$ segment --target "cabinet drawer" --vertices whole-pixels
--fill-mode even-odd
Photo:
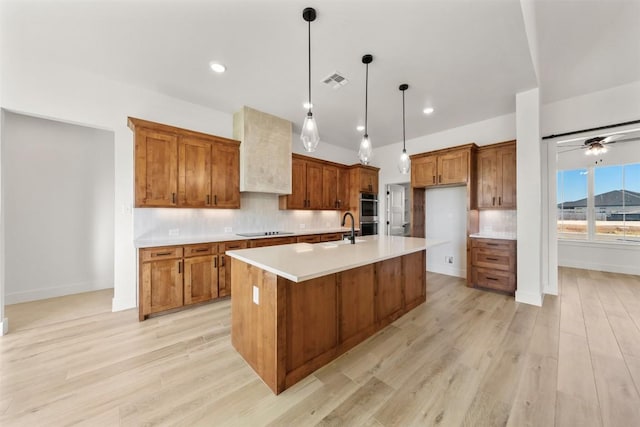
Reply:
[[[215,248],[215,244],[206,243],[204,244],[196,244],[192,245],[184,246],[184,257],[200,256],[207,255],[216,254]]]
[[[472,248],[479,248],[494,249],[510,251],[515,250],[516,246],[516,241],[512,240],[493,239],[471,238],[471,244]]]
[[[325,234],[321,236],[321,242],[337,241],[342,240],[342,233],[332,233],[330,234]]]
[[[472,259],[471,260],[472,266],[481,267],[506,271],[515,271],[515,266],[516,260],[514,251],[479,248],[472,248],[471,255]]]
[[[269,246],[289,244],[296,243],[296,237],[276,237],[274,238],[257,239],[250,241],[249,246],[252,248]]]
[[[183,255],[183,246],[171,246],[169,247],[158,247],[154,248],[140,249],[140,254],[142,262],[157,260],[177,258],[181,258]]]
[[[307,236],[298,236],[297,239],[297,243],[320,243],[321,241],[321,236],[319,235],[311,235]]]
[[[476,286],[508,292],[512,293],[515,292],[515,274],[507,272],[473,267],[472,270],[473,281]]]
[[[245,249],[248,247],[248,241],[246,240],[238,240],[240,241],[236,241],[224,242],[219,244],[219,253],[224,255],[224,252],[228,250]]]

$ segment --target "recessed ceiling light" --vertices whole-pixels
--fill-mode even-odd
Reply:
[[[356,129],[358,129],[356,130],[360,132],[364,131],[365,128],[364,125],[358,125]]]
[[[428,107],[429,108],[425,108],[423,111],[424,114],[429,115],[433,113],[434,112],[434,108]]]
[[[210,62],[210,67],[214,72],[218,73],[222,73],[226,71],[226,67],[224,65],[217,62]]]
[[[307,109],[313,108],[313,104],[308,102],[304,102],[303,105],[304,108]]]

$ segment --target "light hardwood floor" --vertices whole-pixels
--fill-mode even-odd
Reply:
[[[546,296],[543,308],[514,303],[512,297],[466,288],[460,279],[434,274],[428,274],[428,301],[357,347],[278,396],[274,396],[230,345],[230,304],[228,300],[138,322],[137,311],[89,313],[77,308],[78,318],[40,318],[0,338],[0,426],[116,425],[273,425],[277,426],[342,425],[390,426],[395,425],[484,426],[639,426],[640,418],[640,277],[564,268],[559,271],[561,296]],[[8,311],[16,320],[21,318],[14,305]],[[29,311],[29,304],[21,304],[18,311]]]

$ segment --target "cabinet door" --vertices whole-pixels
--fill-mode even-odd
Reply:
[[[177,205],[178,178],[178,143],[175,135],[142,128],[135,131],[135,207],[153,206],[158,207],[171,207]]]
[[[360,192],[376,193],[376,195],[378,191],[377,178],[377,172],[362,168],[360,171]]]
[[[292,160],[292,193],[286,197],[286,209],[303,209],[307,207],[307,191],[306,193],[307,186],[306,163],[305,161],[294,157]]]
[[[308,235],[304,236],[298,236],[296,240],[297,243],[309,243],[313,244],[315,243],[319,243],[322,241],[320,235]]]
[[[497,190],[497,184],[496,180],[497,174],[497,164],[496,149],[484,149],[486,150],[479,151],[477,157],[477,164],[478,184],[477,188],[478,204],[478,208],[491,208],[496,206],[497,200],[496,192]]]
[[[212,185],[212,206],[220,208],[240,208],[239,173],[239,147],[234,145],[222,144],[214,144],[212,146],[212,173],[211,177]]]
[[[467,183],[468,175],[468,154],[466,150],[464,151],[457,151],[443,154],[438,156],[438,177],[437,182],[442,185],[449,184],[462,184]]]
[[[350,208],[349,203],[349,192],[350,184],[349,173],[349,169],[345,168],[338,168],[338,196],[338,208],[342,210],[347,210]]]
[[[339,338],[341,343],[353,338],[357,341],[361,341],[355,338],[358,334],[366,333],[367,330],[373,328],[375,324],[375,282],[374,265],[370,264],[362,267],[338,273],[339,293]]]
[[[203,256],[184,259],[184,305],[207,301],[218,297],[218,260],[216,255]]]
[[[321,164],[311,162],[307,162],[306,168],[307,184],[306,193],[307,191],[307,208],[312,209],[322,209],[323,207],[322,201],[323,189],[323,168]]]
[[[437,156],[426,156],[411,160],[411,186],[415,188],[427,187],[430,186],[437,185],[436,177],[437,165]]]
[[[414,307],[425,301],[426,297],[426,267],[425,250],[411,254],[402,257],[403,268],[404,294],[404,302],[405,310],[409,310]]]
[[[402,273],[401,257],[391,259],[376,263],[376,311],[376,317],[378,322],[382,325],[388,324],[397,318],[401,314],[403,307]]]
[[[513,146],[499,148],[496,153],[497,157],[497,194],[498,198],[497,205],[502,208],[516,209],[516,147],[514,143]]]
[[[193,138],[181,137],[178,146],[178,206],[199,208],[211,206],[211,163],[212,147],[210,142],[200,140]]]
[[[323,175],[322,180],[322,209],[338,209],[338,168],[334,166],[323,165],[322,170]]]
[[[173,259],[171,260],[161,260],[142,263],[140,300],[141,308],[141,317],[150,314],[179,307],[183,305],[183,282],[182,259]]]
[[[233,242],[220,243],[219,247],[218,264],[219,268],[218,273],[218,281],[219,297],[222,297],[231,295],[231,263],[228,256],[224,255],[226,250],[244,249],[248,247],[247,241],[235,241]]]

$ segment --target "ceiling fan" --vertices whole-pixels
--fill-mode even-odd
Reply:
[[[586,150],[585,155],[598,155],[606,153],[608,150],[607,146],[611,144],[635,141],[640,141],[640,136],[621,133],[611,134],[613,135],[592,137],[588,138],[578,145],[563,145],[563,147],[572,147],[574,148],[560,151],[563,153],[581,149]]]

